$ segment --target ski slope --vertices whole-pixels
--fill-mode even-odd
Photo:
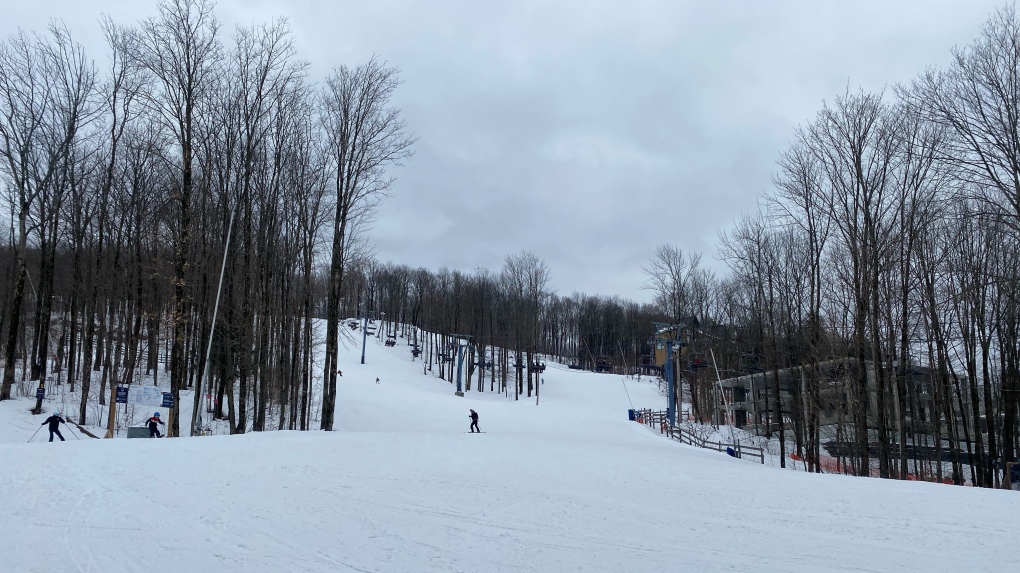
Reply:
[[[466,572],[657,571],[1008,571],[1020,566],[1020,496],[1013,492],[785,471],[678,444],[625,419],[629,401],[619,376],[572,371],[549,364],[539,406],[524,398],[517,402],[490,392],[454,396],[451,384],[424,373],[403,344],[389,349],[370,339],[366,366],[358,364],[360,349],[342,350],[337,432],[285,432],[159,440],[26,441],[45,416],[28,415],[29,399],[0,404],[0,527],[5,543],[0,555],[1,572],[53,572],[462,571]],[[653,385],[627,382],[635,406],[658,406],[662,401]],[[468,434],[468,408],[479,411],[482,435]]]

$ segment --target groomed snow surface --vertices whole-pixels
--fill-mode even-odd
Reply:
[[[570,371],[550,364],[537,408],[533,399],[510,402],[502,394],[469,392],[461,399],[449,383],[424,374],[404,344],[389,349],[370,339],[366,365],[358,364],[360,349],[342,350],[337,432],[282,432],[160,440],[74,440],[47,444],[45,427],[32,443],[24,443],[45,417],[27,414],[32,401],[25,399],[0,404],[0,515],[1,572],[86,572],[479,571],[483,572],[646,571],[1015,571],[1020,563],[1020,495],[1014,492],[786,471],[679,444],[625,419],[629,403],[620,376]],[[659,407],[662,400],[653,384],[627,382],[635,407]],[[479,411],[482,435],[469,435],[468,408]]]

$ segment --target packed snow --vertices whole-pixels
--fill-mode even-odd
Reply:
[[[537,407],[533,396],[515,401],[500,393],[470,391],[458,398],[451,383],[424,374],[402,341],[393,349],[371,339],[365,365],[359,364],[360,348],[342,349],[336,432],[272,432],[162,440],[76,439],[65,429],[66,442],[46,443],[46,428],[26,444],[46,415],[30,416],[28,398],[0,404],[0,526],[7,545],[0,553],[0,572],[36,572],[495,571],[1009,571],[1020,566],[1020,496],[1015,492],[787,471],[680,444],[627,419],[628,395],[636,407],[663,407],[656,385],[612,375],[573,371],[550,363]],[[469,407],[479,412],[482,434],[469,434]],[[47,414],[60,405],[47,401]]]

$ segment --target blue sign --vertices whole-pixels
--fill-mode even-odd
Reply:
[[[124,386],[118,386],[116,390],[116,394],[115,401],[117,403],[127,404],[128,398],[129,388]]]
[[[168,392],[164,392],[162,395],[162,407],[169,408],[174,408],[174,397],[172,393]]]
[[[43,387],[38,387],[36,391],[36,398],[39,399],[43,399],[45,396],[45,388]]]

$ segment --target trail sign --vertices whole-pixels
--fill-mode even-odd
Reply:
[[[174,395],[170,392],[163,392],[162,395],[162,407],[169,408],[174,408]]]
[[[163,393],[160,387],[152,386],[142,386],[137,384],[129,385],[129,403],[136,405],[142,405],[158,407],[162,405],[163,399]]]
[[[129,388],[124,386],[118,386],[116,390],[115,403],[127,404],[128,398]]]
[[[36,391],[36,396],[34,396],[38,399],[43,399],[45,396],[45,388],[43,387],[38,387]]]

